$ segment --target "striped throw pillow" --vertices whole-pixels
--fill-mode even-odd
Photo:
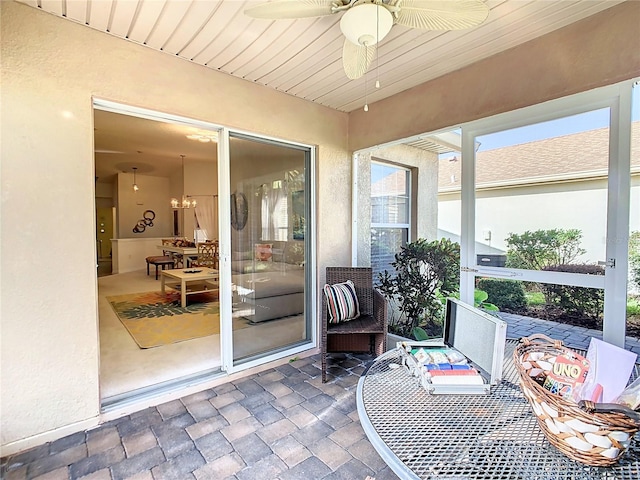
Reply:
[[[337,323],[344,322],[360,317],[359,305],[354,284],[349,280],[345,282],[331,285],[327,284],[322,288],[326,297],[329,316],[329,323]]]

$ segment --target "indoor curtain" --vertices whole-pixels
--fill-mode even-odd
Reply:
[[[198,196],[197,203],[195,210],[196,218],[200,229],[204,230],[207,240],[214,240],[218,238],[217,206],[216,204],[217,196],[211,195],[207,195],[205,196]]]
[[[283,188],[273,188],[264,183],[261,187],[262,191],[261,214],[262,212],[262,240],[279,240],[278,234],[282,226],[283,220],[279,214],[279,209],[282,205],[282,201],[285,195]]]

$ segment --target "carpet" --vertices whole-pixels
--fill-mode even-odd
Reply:
[[[142,349],[160,346],[215,334],[219,334],[220,330],[219,304],[216,293],[205,293],[188,296],[188,303],[186,309],[180,306],[180,292],[169,291],[164,294],[157,292],[149,292],[129,294],[106,297],[108,301],[122,323],[138,345]],[[233,318],[233,330],[249,327],[247,320]]]

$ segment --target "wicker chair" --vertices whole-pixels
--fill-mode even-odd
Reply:
[[[347,322],[329,325],[326,298],[322,293],[322,323],[321,346],[322,381],[326,383],[327,353],[344,352],[366,352],[378,355],[384,354],[386,347],[387,323],[387,303],[381,293],[373,287],[373,280],[372,269],[367,267],[326,267],[326,284],[341,283],[351,279],[355,287],[360,309],[360,317]]]

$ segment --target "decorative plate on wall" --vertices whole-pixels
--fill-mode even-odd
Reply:
[[[242,230],[245,226],[247,222],[248,218],[248,204],[246,196],[241,192],[234,192],[231,196],[231,223],[232,227],[236,230]]]

